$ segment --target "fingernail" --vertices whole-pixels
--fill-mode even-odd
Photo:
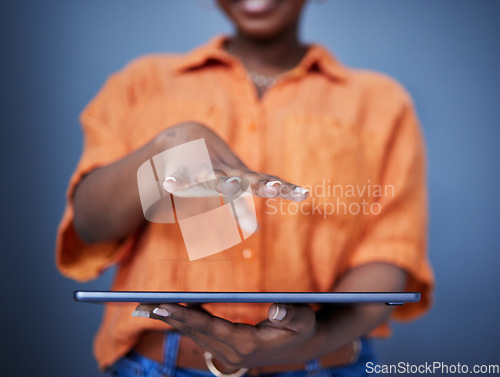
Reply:
[[[271,187],[275,185],[276,184],[282,185],[281,184],[281,182],[276,180],[274,181],[270,181],[266,183],[267,188],[268,187]]]
[[[171,187],[169,190],[168,183],[176,183],[176,179],[173,177],[166,177],[162,185],[165,190],[169,192],[171,191]]]
[[[225,183],[231,183],[235,181],[239,183],[243,182],[242,181],[240,177],[234,176],[234,177],[228,178]]]
[[[168,311],[168,310],[161,308],[158,307],[153,310],[153,313],[159,316],[166,317],[167,317],[171,314]]]
[[[276,309],[275,313],[272,318],[274,320],[278,320],[280,321],[284,319],[286,315],[286,308],[283,306],[276,306]]]
[[[301,187],[296,187],[294,190],[295,193],[303,195],[307,194],[309,192],[308,190]]]
[[[134,317],[141,317],[148,318],[150,317],[150,313],[148,311],[136,310],[132,312],[131,316]]]

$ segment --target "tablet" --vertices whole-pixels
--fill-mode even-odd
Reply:
[[[384,303],[388,305],[401,305],[405,303],[418,302],[420,298],[420,293],[416,292],[323,292],[211,292],[147,291],[74,291],[74,297],[75,301],[96,303],[111,302],[161,303],[291,303],[323,303],[340,304],[363,303]]]

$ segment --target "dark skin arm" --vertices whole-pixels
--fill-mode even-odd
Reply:
[[[73,196],[74,214],[74,226],[80,238],[87,243],[120,239],[130,234],[144,222],[144,218],[139,197],[136,174],[139,167],[143,162],[162,151],[162,142],[158,137],[151,142],[115,163],[94,170],[84,177],[75,189]]]
[[[254,326],[238,323],[233,323],[221,318],[213,316],[206,311],[173,304],[161,304],[159,305],[139,305],[136,310],[144,313],[133,314],[145,316],[167,323],[193,339],[203,348],[208,351],[230,371],[237,368],[302,362],[323,356],[364,335],[388,319],[392,307],[382,304],[367,304],[324,307],[316,313],[309,305],[270,305],[268,319]],[[349,270],[335,287],[335,291],[382,292],[400,291],[405,287],[406,273],[393,265],[384,263],[370,263]]]
[[[279,197],[290,200],[299,201],[307,199],[307,192],[284,180],[274,176],[260,173],[250,170],[218,135],[202,124],[189,122],[176,125],[161,133],[147,144],[117,162],[95,170],[85,176],[75,190],[73,198],[74,202],[74,225],[81,239],[87,242],[98,242],[121,239],[129,235],[145,221],[138,192],[137,171],[142,163],[164,150],[198,139],[204,139],[219,183],[212,188],[222,194],[232,195],[244,188],[244,184],[249,183],[254,195],[266,198]],[[189,180],[193,177],[177,177],[177,183],[168,185],[170,193],[180,189],[181,183]],[[243,180],[225,183],[230,177],[239,177]]]

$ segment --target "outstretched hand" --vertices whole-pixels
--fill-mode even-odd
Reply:
[[[308,197],[308,190],[275,176],[254,171],[248,168],[233,151],[213,130],[202,124],[191,122],[185,122],[169,128],[156,137],[156,141],[168,149],[177,146],[197,140],[204,139],[212,163],[213,171],[206,166],[199,166],[194,170],[187,167],[182,158],[176,158],[176,161],[169,161],[173,166],[163,182],[163,188],[170,193],[176,193],[190,186],[206,183],[207,172],[213,173],[216,177],[209,182],[207,188],[223,194],[233,196],[241,190],[245,191],[249,184],[253,195],[264,198],[272,198],[277,197],[294,201],[302,201]]]

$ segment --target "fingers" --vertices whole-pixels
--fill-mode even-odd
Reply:
[[[201,304],[193,304],[188,304],[187,308],[175,304],[169,305],[170,310],[164,309],[166,305],[154,304],[140,304],[132,314],[131,316],[149,318],[159,320],[168,324],[185,335],[191,338],[196,342],[204,349],[220,356],[217,358],[224,361],[230,366],[230,361],[225,358],[225,355],[229,355],[233,352],[232,348],[223,342],[214,339],[214,338],[191,329],[183,323],[174,319],[174,316],[170,315],[173,311],[170,307],[177,306],[196,313],[197,312],[202,313],[208,316],[213,317],[209,312],[202,308]],[[163,305],[163,309],[159,307]]]
[[[237,331],[240,326],[224,319],[214,316],[203,310],[198,310],[175,304],[161,304],[157,305],[139,305],[136,309],[134,316],[147,317],[160,320],[172,326],[187,335],[193,338],[199,338],[199,335],[207,336],[216,340],[226,343],[237,335]]]
[[[211,166],[205,164],[196,167],[196,169],[190,168],[189,170],[187,166],[177,166],[176,170],[172,173],[168,173],[162,183],[163,189],[172,194],[179,191],[184,190],[197,185],[204,187],[203,184],[213,181],[217,174],[218,173],[213,171]]]
[[[157,305],[153,304],[141,304],[136,307],[136,308],[132,313],[133,318],[134,317],[138,317],[149,318],[151,317],[151,312],[155,309]]]
[[[167,177],[162,184],[163,188],[170,193],[180,196],[213,196],[213,193],[218,193],[227,196],[234,196],[243,191],[245,191],[249,183],[243,178],[236,176],[228,176],[223,170],[214,170],[210,175],[205,171],[200,171],[197,176],[188,178],[185,174],[181,174],[177,173]]]
[[[174,193],[184,187],[189,185],[185,170],[183,169],[178,169],[173,173],[167,176],[162,183],[162,186],[164,190],[170,193]]]
[[[228,176],[224,171],[220,170],[215,170],[216,180],[208,183],[213,185],[212,186],[213,189],[222,194],[228,196],[234,196],[239,192],[245,190],[248,185],[247,181],[238,176]]]
[[[294,339],[303,339],[311,334],[315,324],[315,313],[308,305],[294,305],[272,304],[269,310],[269,319],[255,326],[231,322],[213,315],[197,307],[188,307],[176,304],[143,304],[138,306],[132,315],[138,317],[145,317],[163,321],[192,339],[205,349],[214,354],[218,360],[235,367],[248,366],[254,363],[253,358],[257,357],[256,353],[264,347],[277,348],[294,341]]]
[[[242,174],[249,182],[252,188],[254,195],[265,198],[271,198],[278,197],[289,200],[296,201],[300,201],[305,200],[308,196],[309,192],[305,189],[274,176],[248,171]]]
[[[176,191],[180,188],[180,185],[179,178],[177,178],[173,176],[169,176],[163,181],[162,186],[164,190],[170,193],[174,193]]]
[[[274,304],[269,307],[268,316],[270,322],[279,327],[285,328],[295,332],[300,332],[302,333],[307,332],[315,326],[316,319],[316,315],[313,309],[308,305],[304,305]]]
[[[204,181],[196,178],[200,187],[228,196],[233,196],[242,191],[246,190],[247,184],[251,185],[253,195],[264,198],[273,198],[278,197],[289,200],[299,202],[305,200],[309,194],[308,190],[296,185],[290,183],[277,177],[258,173],[250,171],[245,172],[237,171],[232,171],[230,175],[226,175],[226,173],[220,170],[215,170],[216,179]],[[170,193],[174,193],[191,185],[184,174],[178,173],[166,177],[162,184],[163,188]],[[192,184],[196,184],[196,182],[191,182]]]

